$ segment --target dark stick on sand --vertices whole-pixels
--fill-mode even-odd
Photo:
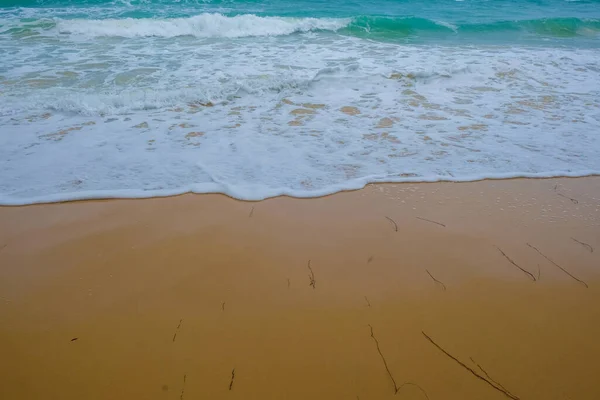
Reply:
[[[509,257],[497,246],[496,247],[499,251],[509,262],[520,270],[525,273],[535,282],[536,280],[535,276],[517,264]]]
[[[426,269],[426,271],[435,283],[436,283],[442,286],[443,290],[446,291],[446,287],[444,283],[438,280]]]
[[[582,284],[587,288],[589,288],[588,284],[582,280],[576,277],[570,273],[562,267],[556,263],[540,251],[540,250],[528,243],[526,245],[533,249],[541,255],[547,260],[573,279]]]
[[[234,382],[235,376],[235,368],[234,368],[231,373],[231,378],[229,386],[229,390],[232,390]]]
[[[446,225],[439,222],[438,222],[424,218],[420,217],[416,217],[417,219],[432,223],[439,225],[443,227],[446,227]]]
[[[393,224],[394,228],[395,231],[398,232],[398,227],[395,221],[389,217],[387,216],[384,217],[387,219]]]
[[[314,290],[315,288],[316,290],[316,282],[315,278],[314,273],[311,267],[311,262],[309,259],[308,264],[308,268],[310,272],[309,277],[309,286],[312,286]]]
[[[177,333],[181,326],[183,320],[181,318],[178,325],[176,328],[176,330],[173,337],[172,342],[176,342],[175,341],[177,334]]]
[[[498,391],[504,394],[505,396],[514,400],[519,400],[519,398],[503,388],[503,386],[496,383],[485,377],[481,375],[449,353],[440,346],[430,337],[426,333],[422,331],[422,333],[427,340],[447,356],[457,363],[462,367],[468,371],[477,378],[485,382],[493,388]]]
[[[572,237],[571,238],[572,240],[581,245],[585,248],[591,253],[593,253],[594,250],[592,246],[586,243],[580,241]]]

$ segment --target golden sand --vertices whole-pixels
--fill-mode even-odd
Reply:
[[[188,195],[162,199],[93,201],[0,209],[0,399],[392,399],[600,399],[600,177],[577,179],[519,180],[460,183],[371,185],[362,190],[316,199],[277,198],[255,203],[241,202],[219,195]]]

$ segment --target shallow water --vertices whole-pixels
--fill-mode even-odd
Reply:
[[[376,181],[472,180],[488,177],[583,175],[600,172],[600,9],[598,1],[415,1],[327,2],[244,1],[198,2],[184,1],[110,2],[0,1],[0,169],[0,204],[14,204],[94,197],[145,197],[186,192],[220,192],[244,199],[259,199],[280,194],[309,197],[357,187]]]

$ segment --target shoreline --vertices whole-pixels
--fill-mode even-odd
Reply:
[[[351,192],[363,189],[370,185],[426,184],[461,183],[470,183],[490,181],[501,181],[538,179],[542,180],[555,179],[579,179],[600,177],[600,172],[585,172],[568,174],[563,172],[547,172],[549,173],[514,174],[510,173],[480,178],[476,177],[467,177],[460,179],[437,176],[430,179],[403,177],[396,181],[392,180],[378,180],[378,178],[366,177],[351,181],[346,185],[333,185],[336,187],[309,192],[296,191],[291,189],[279,190],[282,194],[270,194],[263,197],[259,196],[255,198],[240,195],[236,196],[229,191],[222,188],[223,184],[213,183],[194,184],[193,186],[201,186],[216,187],[212,189],[201,190],[183,189],[167,189],[154,191],[139,189],[100,190],[65,193],[33,197],[28,200],[20,200],[13,198],[6,200],[0,199],[0,207],[17,207],[35,205],[45,205],[83,201],[126,200],[141,200],[157,198],[166,198],[187,195],[223,195],[233,200],[248,202],[256,202],[283,197],[297,199],[308,199],[328,197],[340,193]],[[116,193],[108,196],[107,192]],[[268,190],[278,192],[274,188]],[[289,194],[293,191],[297,194]]]
[[[487,180],[475,182],[403,183],[369,184],[363,189],[310,199],[279,197],[257,202],[239,201],[221,194],[183,195],[163,198],[80,201],[0,208],[0,351],[7,362],[0,363],[0,397],[10,399],[111,399],[273,398],[306,399],[368,398],[445,399],[567,398],[594,399],[600,396],[600,385],[597,380],[600,326],[600,252],[600,176],[576,178]]]

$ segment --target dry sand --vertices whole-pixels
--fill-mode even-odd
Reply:
[[[363,399],[525,399],[600,399],[600,177],[577,179],[518,180],[428,184],[371,185],[362,190],[309,200],[280,198],[255,203],[241,202],[219,195],[188,195],[164,199],[92,201],[0,209],[0,399]],[[448,353],[436,347],[425,334]]]

